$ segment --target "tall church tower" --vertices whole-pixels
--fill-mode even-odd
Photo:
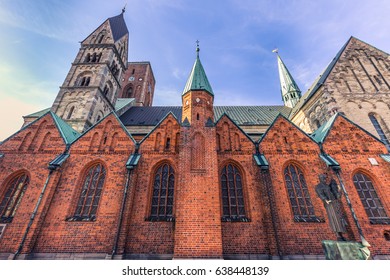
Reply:
[[[179,159],[179,179],[176,203],[175,224],[175,237],[174,258],[192,258],[197,257],[222,258],[222,251],[221,207],[219,197],[217,149],[216,144],[216,130],[214,123],[213,103],[214,95],[211,87],[199,58],[199,46],[196,59],[182,95],[182,124],[180,132]]]
[[[81,46],[68,74],[51,108],[52,111],[65,120],[75,129],[80,132],[84,131],[109,113],[114,110],[116,101],[121,87],[122,74],[126,70],[128,55],[128,44],[129,36],[127,27],[123,17],[124,9],[121,14],[117,16],[109,18],[105,21],[85,39],[81,42]]]
[[[277,56],[280,82],[282,98],[285,106],[292,108],[295,106],[301,97],[301,92],[298,86],[282,60],[276,50]]]

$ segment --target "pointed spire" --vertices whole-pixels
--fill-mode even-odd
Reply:
[[[191,72],[188,79],[185,87],[183,91],[182,95],[190,91],[202,90],[214,95],[212,89],[205,72],[200,60],[199,55],[200,48],[199,47],[199,41],[196,41],[197,45],[196,52],[197,54],[196,59]]]
[[[292,108],[295,106],[301,97],[301,91],[290,73],[280,57],[278,53],[278,49],[276,49],[272,51],[277,54],[278,66],[280,82],[282,98],[285,105],[286,106]]]

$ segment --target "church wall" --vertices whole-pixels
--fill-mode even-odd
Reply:
[[[390,180],[388,175],[390,171],[389,163],[386,162],[378,155],[386,153],[386,149],[384,145],[357,127],[353,125],[344,119],[339,117],[335,122],[330,132],[323,145],[325,152],[331,155],[341,166],[341,175],[350,199],[366,239],[371,245],[370,250],[372,255],[388,255],[390,248],[390,242],[384,238],[385,231],[390,232],[390,225],[378,224],[371,224],[353,181],[353,177],[358,171],[370,177],[373,181],[374,187],[383,205],[388,216],[390,215],[390,192],[388,188],[390,185]],[[359,236],[351,215],[344,198],[344,203],[346,211],[349,217],[348,221],[353,229],[356,240],[359,240]],[[378,165],[371,165],[369,158],[377,160]]]
[[[279,117],[264,137],[260,143],[260,151],[263,152],[269,164],[269,172],[271,179],[273,196],[271,200],[274,204],[276,215],[276,237],[282,256],[295,255],[323,255],[323,250],[321,246],[321,241],[330,239],[335,240],[336,236],[331,230],[328,223],[325,210],[322,202],[315,192],[315,186],[319,183],[318,174],[329,173],[329,171],[319,157],[320,151],[318,145],[314,142],[306,135],[283,118]],[[293,164],[301,170],[304,176],[312,204],[314,208],[314,214],[321,220],[325,220],[325,222],[300,222],[294,221],[294,217],[290,200],[288,194],[284,174],[284,170],[289,164]]]
[[[217,152],[219,171],[219,187],[221,190],[221,173],[223,168],[228,164],[232,164],[238,168],[242,176],[246,215],[249,221],[234,222],[222,221],[222,231],[223,253],[225,258],[243,255],[269,255],[269,242],[267,234],[265,208],[263,197],[262,188],[259,178],[259,169],[255,164],[253,158],[255,151],[255,145],[247,137],[231,120],[225,116],[221,118],[216,126],[217,140]],[[220,199],[223,196],[221,192]]]
[[[129,157],[134,151],[134,143],[122,128],[114,116],[110,115],[81,137],[71,146],[70,155],[62,168],[62,176],[55,193],[34,249],[34,253],[102,253],[109,254],[112,250],[119,220],[121,203],[126,180],[126,168],[125,164]],[[101,163],[106,171],[106,175],[96,213],[96,219],[75,220],[75,212],[88,169],[96,163]]]
[[[125,247],[125,253],[131,258],[139,258],[143,255],[153,256],[160,259],[164,255],[168,255],[172,258],[174,242],[174,235],[175,221],[150,221],[152,193],[155,173],[162,163],[167,163],[171,165],[175,173],[174,200],[174,207],[173,212],[175,217],[175,207],[177,203],[177,191],[179,186],[178,181],[179,174],[178,165],[178,145],[177,143],[180,129],[177,121],[172,115],[168,115],[166,119],[141,143],[140,148],[141,158],[138,166],[134,172],[136,176],[134,184],[134,197],[132,202],[130,220],[127,232],[127,239]],[[169,146],[166,144],[169,137]]]
[[[50,115],[47,115],[26,127],[0,145],[0,152],[5,155],[0,161],[0,199],[3,199],[5,194],[9,187],[8,183],[18,174],[25,171],[29,177],[29,183],[19,205],[11,222],[7,224],[4,234],[0,239],[0,252],[5,253],[15,253],[18,248],[27,227],[28,222],[37,202],[42,189],[49,174],[48,163],[65,151],[65,144]],[[23,249],[20,253],[24,254],[30,252],[40,229],[58,178],[58,173],[54,172],[47,186],[45,195],[42,200],[41,204],[35,217],[35,221],[29,230]]]

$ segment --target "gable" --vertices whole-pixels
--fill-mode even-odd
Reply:
[[[324,148],[334,151],[331,153],[343,153],[341,152],[359,153],[374,152],[378,154],[384,153],[383,154],[387,153],[387,150],[384,144],[376,137],[351,121],[342,115],[338,114],[332,124],[328,129],[328,131],[323,138],[323,144]]]
[[[140,143],[140,147],[141,151],[169,152],[177,152],[178,145],[180,140],[180,125],[178,121],[172,113],[168,113],[166,117],[148,134],[145,137]]]
[[[310,153],[314,151],[319,154],[319,147],[313,139],[283,116],[279,115],[263,136],[260,141],[259,145],[260,149],[266,153]]]
[[[24,127],[17,132],[6,139],[0,144],[0,151],[16,153],[14,152],[28,153],[32,152],[36,153],[41,152],[56,152],[60,153],[64,151],[67,143],[60,132],[51,112],[49,112],[38,119]]]
[[[326,68],[319,76],[293,109],[290,115],[290,118],[295,116],[302,107],[318,92],[321,87],[325,88],[329,91],[334,91],[345,94],[349,93],[353,94],[366,92],[373,93],[380,91],[385,91],[389,89],[389,81],[385,78],[390,75],[387,65],[388,54],[352,36],[340,50]]]
[[[224,114],[217,122],[215,126],[216,126],[217,150],[221,152],[234,151],[240,151],[247,150],[252,151],[255,147],[253,142],[251,138],[236,124],[233,121],[228,115]]]
[[[134,150],[135,144],[134,140],[123,125],[119,120],[113,112],[104,118],[88,130],[81,136],[71,145],[70,152],[73,153],[86,153],[94,152],[102,153],[100,152],[113,153],[128,153],[132,150]]]

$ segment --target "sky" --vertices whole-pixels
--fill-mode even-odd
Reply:
[[[22,116],[47,108],[51,106],[80,47],[80,42],[108,18],[120,14],[122,9],[126,5],[125,19],[130,33],[129,61],[150,61],[156,80],[155,96],[153,105],[181,105],[181,94],[196,57],[196,41],[200,40],[200,57],[215,95],[215,105],[282,105],[276,57],[272,50],[276,48],[303,93],[305,92],[350,37],[353,36],[390,53],[390,37],[388,32],[390,25],[390,0],[317,0],[212,0],[65,0],[0,0],[0,141],[19,130],[23,122]]]

